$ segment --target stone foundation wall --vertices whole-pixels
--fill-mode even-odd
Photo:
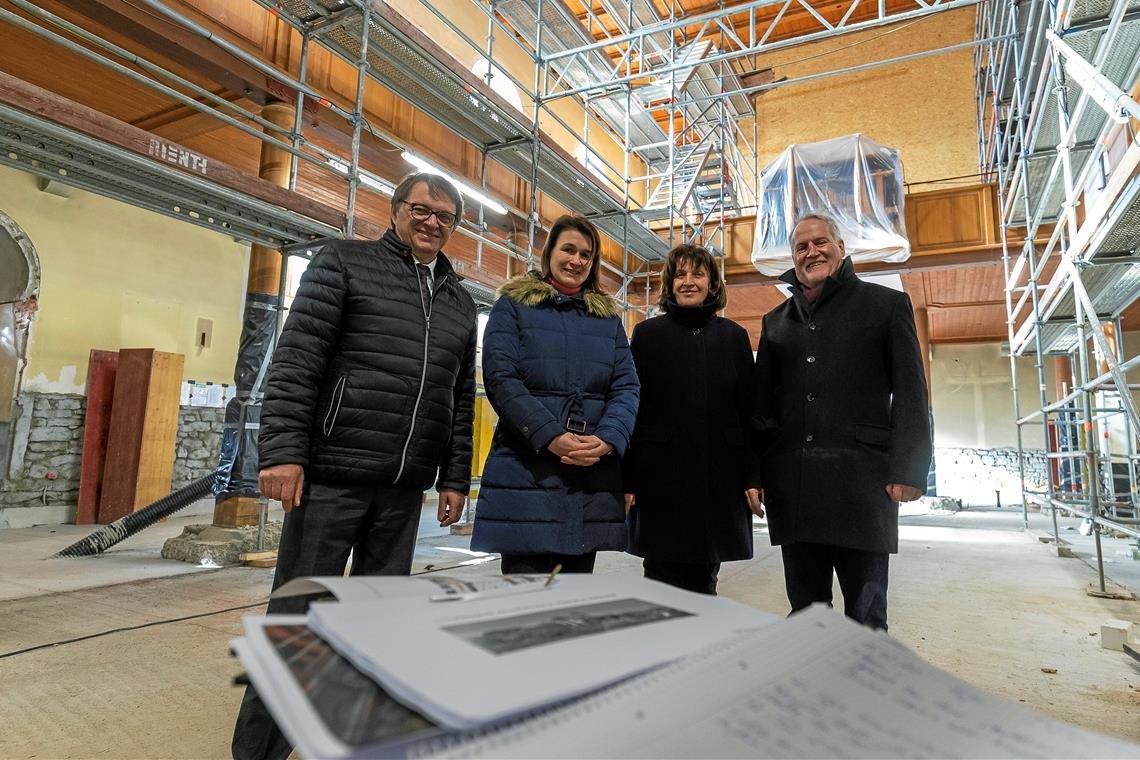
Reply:
[[[83,423],[86,399],[82,395],[25,393],[19,395],[16,402],[11,457],[6,475],[0,483],[0,507],[70,507],[73,519],[79,484],[83,435]]]
[[[219,459],[225,412],[225,408],[201,407],[181,407],[180,411],[172,483],[172,489],[176,490],[216,469]]]
[[[1021,489],[1017,448],[997,448],[989,449],[937,447],[934,454],[936,463],[937,491],[939,495],[961,499],[966,506],[995,506],[999,499],[1004,507],[1021,503]],[[1027,448],[1024,452],[1026,484],[1033,489],[1043,489],[1047,483],[1048,463],[1043,450]]]
[[[11,458],[6,471],[0,462],[0,527],[21,527],[34,524],[70,522],[74,520],[80,479],[86,397],[72,394],[24,393],[17,397],[11,445]],[[181,407],[180,411],[172,480],[172,491],[210,472],[217,466],[224,419],[224,409],[208,407]]]

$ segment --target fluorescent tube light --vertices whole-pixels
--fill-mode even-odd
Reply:
[[[363,170],[358,170],[358,174],[361,184],[387,196],[392,197],[395,186]],[[328,159],[326,163],[332,168],[347,177],[349,170],[348,165],[340,161],[333,159]]]
[[[436,174],[449,180],[464,195],[469,197],[489,210],[499,214],[504,214],[508,211],[502,204],[486,195],[477,189],[433,165],[416,155],[408,151],[404,151],[401,157],[421,171]]]

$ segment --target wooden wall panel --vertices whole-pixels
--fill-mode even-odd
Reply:
[[[84,425],[83,449],[76,519],[78,525],[97,523],[103,482],[118,360],[118,352],[111,351],[91,350],[86,381],[86,398]]]
[[[171,354],[148,349],[125,349],[120,350],[104,470],[105,475],[98,513],[98,522],[109,523],[169,493],[172,476],[181,382],[184,357],[180,354]]]
[[[909,193],[906,198],[906,226],[914,257],[928,253],[943,253],[990,248],[1000,245],[1000,236],[996,225],[994,189],[992,185],[972,185],[963,187],[920,193]]]
[[[195,0],[189,3],[182,0],[175,0],[172,5],[182,6],[179,11],[193,15],[200,15],[200,19],[209,21],[211,25],[224,31],[228,40],[240,45],[252,52],[270,52],[269,46],[273,42],[266,23],[267,13],[254,3],[236,3],[229,0]],[[282,27],[289,28],[283,22],[277,21]]]
[[[178,425],[180,388],[183,374],[184,357],[180,354],[154,352],[150,379],[135,501],[135,509],[144,506],[170,493]]]

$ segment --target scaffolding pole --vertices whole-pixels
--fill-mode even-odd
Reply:
[[[1140,70],[1140,15],[1128,12],[1128,0],[1115,0],[1097,17],[1097,7],[1082,0],[1061,3],[1032,0],[1027,3],[992,3],[980,6],[975,35],[990,40],[975,54],[980,162],[983,176],[996,176],[1001,207],[1003,256],[1014,413],[1017,424],[1023,515],[1027,522],[1028,502],[1041,495],[1052,516],[1054,537],[1059,539],[1058,509],[1091,521],[1101,595],[1105,590],[1101,531],[1110,530],[1133,536],[1137,501],[1136,440],[1140,417],[1125,373],[1140,362],[1140,357],[1126,358],[1120,314],[1140,297],[1140,270],[1132,257],[1119,256],[1118,246],[1105,241],[1135,233],[1125,209],[1140,210],[1140,195],[1129,181],[1140,161],[1140,147],[1124,122],[1140,114],[1140,107],[1128,94]],[[1039,491],[1026,482],[1027,463],[1032,454],[1024,444],[1024,427],[1040,423],[1046,455],[1045,491]],[[1039,389],[1038,409],[1026,414],[1019,390],[1017,357],[1033,353]],[[1069,356],[1073,390],[1060,387],[1056,401],[1048,399],[1044,362],[1049,355]],[[1117,499],[1113,463],[1126,460],[1129,490],[1127,502]],[[1111,426],[1121,418],[1125,439],[1123,455],[1113,451]],[[1068,477],[1069,494],[1057,494],[1052,465]],[[1009,230],[1025,225],[1020,253],[1013,255]],[[1109,163],[1101,186],[1091,184],[1092,170]],[[1093,355],[1107,366],[1094,377],[1091,368]],[[1109,153],[1108,147],[1123,140],[1128,150]],[[1055,219],[1043,249],[1036,243]],[[1109,341],[1103,324],[1114,326],[1115,344]],[[1056,446],[1051,445],[1051,423],[1056,433]]]

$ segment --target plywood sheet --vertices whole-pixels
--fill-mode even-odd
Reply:
[[[170,493],[178,424],[180,387],[183,373],[184,358],[181,354],[157,352],[153,353],[139,460],[139,467],[133,508],[138,509]]]
[[[90,353],[86,383],[87,397],[84,424],[83,450],[76,520],[76,524],[92,524],[97,522],[100,497],[102,489],[118,361],[118,352],[92,349]]]
[[[159,352],[152,349],[126,349],[120,350],[108,440],[104,482],[99,505],[98,522],[111,522],[170,493],[178,415],[180,386],[184,359],[182,355]]]

